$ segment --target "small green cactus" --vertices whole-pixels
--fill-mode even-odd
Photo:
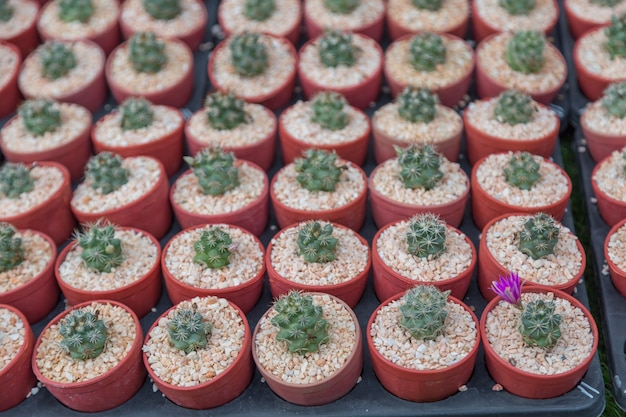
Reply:
[[[261,34],[255,33],[245,32],[238,35],[233,35],[232,39],[229,43],[229,48],[231,55],[231,62],[236,73],[243,77],[253,77],[264,73],[269,64],[269,58],[266,45],[261,40]]]
[[[521,124],[530,122],[537,111],[537,106],[530,95],[514,90],[506,90],[497,97],[494,109],[494,118],[500,123],[505,123],[511,125]]]
[[[318,94],[312,99],[311,108],[313,112],[311,121],[318,124],[324,129],[334,131],[343,129],[349,124],[349,116],[345,109],[348,103],[342,95],[336,92],[330,91],[325,91]]]
[[[48,41],[39,48],[39,55],[42,71],[42,76],[50,80],[56,80],[68,74],[77,65],[77,61],[75,55],[69,46],[59,41]]]
[[[559,232],[559,227],[555,220],[549,215],[545,213],[538,213],[530,218],[523,224],[523,229],[518,232],[520,251],[536,260],[548,256],[554,252],[554,248],[558,242]]]
[[[439,98],[428,89],[424,88],[419,88],[411,86],[407,86],[397,97],[398,109],[398,113],[403,119],[413,123],[429,123],[435,119],[439,102]]]
[[[170,20],[176,18],[182,11],[181,3],[180,0],[142,0],[144,10],[154,19],[159,20]]]
[[[230,249],[232,244],[232,240],[229,234],[225,231],[218,227],[212,227],[208,230],[204,230],[198,240],[194,244],[195,255],[193,261],[201,265],[206,268],[218,269],[228,265],[231,253]]]
[[[235,158],[232,152],[225,153],[221,148],[205,148],[194,157],[184,157],[185,162],[189,165],[198,179],[199,185],[203,194],[206,195],[218,196],[236,188],[239,184],[239,175],[238,170],[234,163]]]
[[[332,13],[339,14],[349,14],[360,5],[360,0],[324,0],[324,4],[327,9]]]
[[[351,67],[355,64],[359,50],[352,42],[352,35],[348,33],[343,33],[338,30],[328,30],[318,39],[318,50],[320,62],[326,67],[331,68],[342,66]]]
[[[103,194],[109,194],[128,182],[129,171],[122,166],[123,159],[120,155],[110,152],[105,151],[91,157],[87,162],[85,174],[86,179],[91,182],[91,187]]]
[[[605,50],[607,51],[611,60],[618,58],[622,58],[626,57],[626,13],[619,16],[611,16],[611,25],[607,26],[604,30],[607,40],[604,45]]]
[[[408,229],[405,235],[408,247],[408,252],[413,255],[422,258],[436,259],[446,252],[446,223],[436,215],[431,213],[422,213],[411,218],[408,225]]]
[[[157,73],[165,66],[168,60],[165,50],[165,42],[157,37],[155,33],[151,32],[137,32],[129,39],[129,60],[134,70],[140,73],[148,73],[152,74]]]
[[[10,223],[0,223],[0,272],[6,272],[11,270],[20,264],[24,258],[24,251],[22,247],[22,239],[19,237],[14,237],[16,230]]]
[[[443,158],[435,149],[432,145],[427,144],[425,145],[412,145],[406,148],[394,147],[397,155],[397,160],[400,167],[400,171],[399,176],[405,188],[412,189],[423,188],[421,189],[430,190],[434,188],[444,175],[440,168]]]
[[[412,0],[412,2],[413,6],[417,8],[422,10],[433,11],[438,11],[442,6],[443,0]]]
[[[176,348],[183,351],[188,354],[189,353],[205,348],[211,335],[212,327],[210,323],[206,322],[203,316],[197,309],[197,306],[194,302],[191,309],[181,307],[177,307],[172,318],[168,324],[168,331],[171,344]]]
[[[604,7],[613,7],[622,2],[624,0],[590,0],[590,3],[598,5]]]
[[[272,324],[280,328],[276,338],[279,341],[286,342],[289,352],[296,353],[303,355],[309,352],[316,352],[322,344],[327,343],[329,339],[328,332],[328,323],[323,317],[323,310],[321,306],[313,304],[313,299],[311,295],[306,294],[302,294],[296,291],[292,291],[287,294],[282,296],[275,302],[274,307],[277,313],[271,320]]]
[[[108,273],[123,263],[122,244],[120,239],[115,237],[115,229],[112,224],[96,223],[87,227],[85,231],[77,235],[77,242],[82,251],[80,255],[85,265],[90,269],[94,271]]]
[[[346,168],[343,166],[337,166],[337,155],[334,151],[330,152],[316,149],[307,149],[304,154],[304,158],[295,158],[295,169],[297,173],[296,179],[302,187],[310,191],[335,191],[336,186],[340,179],[341,171]]]
[[[626,82],[612,83],[604,92],[604,95],[601,102],[603,107],[610,116],[622,119],[626,118]]]
[[[245,102],[241,99],[237,97],[231,92],[225,93],[216,91],[207,96],[205,103],[206,112],[209,123],[213,129],[220,130],[232,130],[243,124],[251,121],[251,116],[244,110]]]
[[[444,64],[446,60],[446,48],[442,38],[439,34],[428,32],[415,34],[411,39],[409,45],[409,63],[416,71],[427,72],[432,72],[436,70],[438,65]]]
[[[59,105],[53,101],[48,99],[41,98],[37,99],[31,99],[24,102],[18,109],[18,113],[26,130],[36,136],[42,136],[49,132],[54,132],[62,123]]]
[[[512,155],[504,169],[504,174],[506,182],[522,190],[530,190],[535,183],[541,178],[539,171],[541,166],[529,152],[517,152]]]
[[[120,106],[121,118],[121,128],[125,131],[142,129],[148,127],[152,124],[154,116],[151,103],[144,98],[138,97],[133,97],[128,99]]]
[[[92,0],[58,0],[58,15],[61,20],[65,22],[78,22],[85,23],[90,19],[94,12],[94,8]]]
[[[8,0],[0,0],[0,21],[5,22],[7,22],[12,18],[14,11],[13,7],[9,4],[8,5]]]
[[[24,164],[18,163],[12,163],[6,162],[0,170],[0,190],[4,196],[14,199],[25,193],[31,192],[34,188],[35,182],[30,173],[32,168],[27,168]]]
[[[247,19],[260,22],[268,19],[274,12],[276,8],[275,0],[246,0],[244,6],[244,15]]]
[[[520,323],[519,330],[525,343],[530,346],[536,346],[547,349],[555,345],[561,336],[560,326],[562,319],[561,315],[554,313],[555,307],[554,303],[550,301],[539,300],[535,300],[524,305]]]
[[[518,15],[528,15],[535,7],[535,0],[498,0],[499,6],[507,11],[511,15],[517,16]]]
[[[446,308],[448,297],[451,291],[449,290],[442,292],[436,287],[432,285],[418,285],[406,292],[402,299],[405,303],[400,306],[401,315],[400,324],[411,333],[412,337],[419,340],[433,340],[443,333],[448,312]]]
[[[544,65],[545,59],[544,52],[546,44],[546,40],[544,34],[538,31],[516,31],[506,45],[505,59],[512,70],[526,74],[538,73]]]
[[[60,344],[63,349],[74,359],[85,360],[96,358],[104,351],[108,336],[108,332],[103,320],[99,319],[99,311],[97,310],[93,313],[84,308],[83,309],[73,310],[59,322],[59,332],[63,339]]]
[[[312,263],[323,263],[330,262],[336,259],[336,249],[338,242],[337,238],[332,237],[333,228],[330,223],[323,226],[318,221],[312,221],[304,225],[299,231],[297,239],[297,243],[299,250],[299,254],[304,257],[305,262]]]

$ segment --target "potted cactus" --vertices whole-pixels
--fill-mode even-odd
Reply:
[[[0,78],[0,97],[4,97],[0,105],[0,118],[7,116],[15,111],[21,99],[17,81],[22,61],[22,55],[18,47],[10,43],[4,41],[0,39],[0,74],[3,74]],[[0,17],[0,25],[3,22]],[[0,8],[0,16],[2,12]]]
[[[75,188],[70,204],[71,209],[79,223],[84,224],[94,223],[102,218],[117,226],[134,227],[143,230],[160,240],[169,230],[172,220],[172,213],[168,198],[169,187],[167,175],[160,161],[152,157],[142,156],[124,158],[111,152],[102,152],[91,157],[86,166],[85,179]]]
[[[118,22],[120,14],[120,8],[118,0],[54,0],[45,4],[39,13],[37,21],[37,30],[44,41],[54,39],[71,41],[82,40],[89,40],[99,45],[107,55],[116,47],[120,39]]]
[[[269,191],[267,174],[257,165],[248,161],[235,159],[233,152],[225,152],[220,148],[205,148],[194,157],[184,157],[190,168],[178,177],[171,188],[169,197],[176,219],[183,229],[199,224],[212,223],[224,223],[240,226],[258,236],[265,230],[269,214]]]
[[[558,164],[540,156],[531,154],[527,152],[509,152],[485,156],[475,164],[472,170],[472,215],[476,226],[481,230],[491,219],[507,213],[523,213],[532,214],[538,212],[545,212],[560,221],[564,216],[572,190],[572,183],[568,175]]]
[[[497,96],[504,91],[510,89],[518,90],[528,94],[536,101],[547,105],[556,97],[567,78],[568,69],[564,58],[560,51],[546,39],[545,33],[534,30],[519,30],[514,32],[503,32],[489,36],[479,43],[476,52],[477,61],[476,66],[476,85],[479,98],[487,98]]]
[[[300,48],[298,60],[298,75],[305,99],[310,99],[321,91],[334,91],[343,95],[350,105],[363,110],[377,100],[382,78],[383,54],[382,48],[374,39],[358,33],[344,33],[337,29],[327,31],[316,38],[311,39]]]
[[[366,328],[366,337],[374,371],[378,379],[387,390],[398,397],[406,400],[418,402],[429,402],[442,400],[456,393],[470,378],[474,369],[480,343],[480,335],[478,329],[478,320],[469,307],[455,297],[449,296],[450,291],[442,291],[431,285],[418,285],[413,288],[389,298],[382,302],[371,315]]]
[[[519,276],[512,272],[495,280],[489,290],[497,296],[484,308],[480,322],[480,332],[485,354],[485,363],[492,378],[511,394],[534,399],[543,399],[557,397],[573,389],[584,375],[594,357],[598,343],[598,329],[591,314],[580,301],[562,291],[521,284]]]
[[[626,218],[613,225],[605,238],[603,246],[604,258],[608,266],[609,274],[615,288],[622,296],[626,298],[626,266],[623,260],[622,249],[626,240],[626,229],[624,226],[626,223]]]
[[[32,358],[32,367],[37,378],[56,399],[73,410],[84,412],[98,412],[115,408],[130,399],[139,389],[144,381],[146,372],[141,360],[143,333],[137,316],[126,305],[110,300],[97,300],[76,305],[54,317],[45,327],[36,341]]]
[[[39,8],[40,6],[37,1],[31,0],[15,1],[17,0],[0,0],[0,41],[9,43],[17,47],[21,54],[22,58],[28,55],[39,43],[39,38],[36,25]]]
[[[529,94],[516,90],[507,90],[502,92],[496,97],[474,101],[464,110],[463,117],[467,142],[467,155],[471,164],[475,164],[479,160],[490,154],[509,151],[524,151],[547,158],[551,156],[557,141],[560,127],[560,120],[557,114],[550,108],[534,100]]]
[[[390,39],[393,41],[407,34],[414,34],[423,31],[443,33],[448,33],[461,38],[466,37],[470,13],[470,2],[466,0],[389,0],[387,3],[386,22]]]
[[[187,228],[174,235],[164,247],[161,262],[169,299],[174,304],[196,297],[214,296],[226,299],[237,306],[246,314],[257,304],[263,289],[265,272],[264,247],[256,236],[243,228],[229,224],[211,224],[198,225]]]
[[[128,98],[118,109],[102,117],[91,129],[91,138],[95,152],[109,151],[125,157],[145,155],[153,157],[161,161],[168,177],[173,176],[178,170],[182,162],[184,140],[183,135],[185,121],[180,110],[169,106],[154,105],[144,98],[138,97]]]
[[[621,0],[564,0],[563,5],[568,24],[570,35],[576,40],[581,37],[584,33],[609,25],[613,15],[625,12],[626,8]]]
[[[439,34],[431,32],[423,32],[413,35],[405,35],[392,42],[386,50],[383,71],[393,97],[395,98],[408,86],[426,88],[437,94],[442,104],[448,107],[456,107],[467,93],[475,66],[475,59],[474,52],[470,45],[462,39],[450,34]]]
[[[158,37],[179,40],[183,42],[192,50],[196,50],[204,38],[208,21],[208,14],[205,2],[198,0],[130,0],[121,2],[120,26],[124,38],[129,39],[137,32],[155,32]]]
[[[303,19],[308,39],[313,39],[319,36],[327,29],[344,31],[361,34],[380,42],[383,34],[385,11],[384,0],[305,0],[303,11]]]
[[[589,153],[593,160],[597,162],[604,159],[614,151],[618,151],[622,149],[626,146],[626,132],[625,128],[626,120],[626,82],[617,82],[609,85],[601,98],[587,105],[583,111],[580,120],[580,124],[584,137],[586,141]]]
[[[160,263],[161,249],[158,241],[149,233],[133,227],[120,227],[102,221],[86,225],[81,232],[77,232],[73,242],[65,246],[56,260],[54,272],[58,283],[69,305],[73,305],[92,300],[105,299],[117,301],[126,305],[140,318],[146,315],[157,302],[161,294],[161,267]]]
[[[360,229],[364,222],[365,218],[367,187],[367,179],[363,170],[351,162],[336,158],[336,153],[317,149],[307,149],[302,158],[298,158],[293,162],[280,169],[273,178],[269,190],[271,200],[279,227],[284,228],[292,224],[312,219],[323,220],[344,225],[356,231]]]
[[[591,183],[594,194],[597,200],[598,209],[601,217],[609,226],[613,226],[626,217],[626,194],[624,194],[624,184],[626,181],[626,147],[618,151],[614,151],[609,155],[597,163],[592,172],[591,177]]]
[[[363,367],[363,350],[360,326],[354,312],[341,300],[331,295],[319,293],[302,293],[293,291],[280,297],[260,318],[253,333],[252,355],[258,369],[267,384],[274,393],[289,402],[307,406],[327,404],[344,396],[356,385]],[[312,372],[293,372],[304,367]]]
[[[539,212],[535,214],[511,213],[499,216],[488,222],[483,230],[478,251],[478,287],[484,299],[491,300],[497,295],[490,288],[494,276],[504,276],[509,271],[519,271],[520,278],[529,285],[540,287],[547,291],[558,290],[571,294],[583,275],[586,263],[586,256],[581,243],[571,231],[546,213]]]
[[[365,288],[371,264],[371,258],[368,243],[358,233],[344,226],[324,221],[311,220],[284,228],[273,237],[265,253],[265,261],[268,273],[270,290],[273,297],[277,298],[293,290],[331,294],[345,302],[350,308],[354,308],[360,300]]]
[[[247,102],[237,97],[231,92],[214,91],[207,96],[203,107],[191,116],[185,124],[185,136],[190,155],[195,157],[204,147],[220,147],[227,152],[233,152],[236,157],[252,162],[260,166],[265,171],[269,170],[274,161],[276,144],[277,120],[276,115],[267,108],[259,104]]]
[[[405,219],[419,213],[435,213],[453,227],[458,227],[462,221],[470,189],[469,179],[458,163],[450,162],[430,145],[424,145],[412,145],[407,148],[396,147],[397,158],[390,159],[378,165],[372,172],[368,180],[372,213],[375,223],[379,228],[394,221]]]
[[[16,115],[6,123],[0,131],[0,147],[5,158],[10,162],[33,163],[40,161],[54,161],[64,165],[69,171],[72,182],[78,180],[82,175],[85,165],[91,154],[91,143],[89,139],[89,132],[92,126],[92,116],[89,110],[77,104],[58,102],[43,98],[27,100],[21,104]]]
[[[310,101],[298,101],[283,111],[278,122],[278,128],[282,157],[285,164],[291,163],[303,154],[306,149],[313,148],[336,152],[339,157],[359,165],[363,165],[366,159],[371,128],[369,118],[363,111],[349,104],[341,94],[333,91],[318,92]]]

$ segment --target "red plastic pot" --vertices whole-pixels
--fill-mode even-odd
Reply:
[[[621,228],[626,224],[626,218],[614,225],[606,236],[603,247],[604,256],[609,268],[609,274],[616,290],[624,297],[626,297],[626,271],[622,270],[610,257],[608,248],[611,237]]]
[[[600,161],[609,156],[615,151],[621,151],[626,145],[626,136],[617,134],[611,134],[595,130],[589,125],[588,121],[587,112],[584,110],[580,118],[580,126],[587,144],[587,147],[590,155],[595,162]]]
[[[601,23],[597,23],[596,21],[590,19],[586,19],[587,16],[582,16],[577,14],[573,11],[569,0],[563,0],[563,5],[567,20],[571,36],[576,40],[582,36],[585,32],[609,25],[611,20]]]
[[[601,217],[611,228],[622,220],[626,218],[626,202],[616,199],[604,192],[599,188],[595,179],[596,174],[602,165],[609,162],[610,155],[598,162],[593,169],[591,176],[591,181],[592,189],[597,201],[597,206]]]
[[[109,300],[97,300],[98,303],[113,305],[124,309],[134,318],[136,336],[130,351],[114,368],[101,375],[86,381],[71,383],[59,383],[44,376],[40,371],[36,363],[37,351],[41,341],[41,335],[45,334],[51,326],[55,325],[73,310],[89,306],[92,302],[82,303],[60,313],[47,324],[36,342],[32,359],[32,367],[37,379],[43,383],[50,394],[63,404],[74,410],[84,412],[98,412],[115,408],[130,399],[139,389],[143,384],[146,372],[141,359],[143,340],[143,333],[139,320],[132,310],[120,303]]]
[[[477,336],[474,346],[464,358],[450,366],[436,370],[419,370],[402,367],[386,359],[374,346],[371,331],[372,326],[381,308],[402,297],[405,293],[399,293],[383,301],[371,315],[367,325],[367,342],[373,368],[377,378],[384,388],[397,397],[410,401],[419,402],[432,402],[442,400],[458,392],[459,388],[469,380],[473,372],[480,344],[480,336],[477,331]],[[467,313],[471,315],[478,330],[478,320],[473,312],[463,302],[450,295],[449,300],[463,307]]]
[[[16,111],[19,102],[21,98],[17,82],[18,76],[22,61],[20,49],[13,44],[0,40],[0,55],[15,56],[16,62],[15,66],[10,70],[7,79],[0,86],[0,97],[2,97],[2,101],[0,101],[0,119]]]
[[[362,34],[370,37],[380,43],[383,33],[385,17],[385,11],[382,11],[376,19],[369,23],[356,26],[357,27],[348,28],[349,32]],[[304,24],[307,36],[307,39],[313,39],[323,34],[325,28],[324,25],[318,22],[315,16],[311,15],[311,13],[307,11],[306,2],[304,2],[303,16]],[[335,29],[346,30],[346,28],[333,28]]]
[[[480,330],[485,356],[485,362],[489,373],[494,380],[510,393],[517,396],[534,399],[544,399],[558,397],[573,389],[580,381],[591,364],[598,346],[598,329],[592,316],[582,303],[570,295],[558,290],[542,288],[534,286],[522,286],[522,293],[544,293],[549,291],[554,293],[556,297],[564,299],[582,310],[589,322],[594,340],[592,350],[588,357],[577,366],[569,371],[552,375],[545,375],[535,374],[521,370],[503,359],[494,351],[489,342],[485,330],[486,319],[490,311],[501,301],[500,297],[494,298],[485,308],[481,316],[480,325]]]
[[[18,3],[18,7],[28,7],[36,9],[32,15],[32,20],[27,23],[23,29],[16,33],[10,35],[6,34],[0,34],[0,40],[16,46],[20,50],[22,58],[27,56],[29,54],[37,47],[40,42],[39,35],[37,31],[37,21],[38,11],[41,5],[43,5],[44,0],[22,0]]]
[[[401,37],[418,33],[419,31],[410,28],[403,25],[390,10],[392,10],[388,4],[387,8],[386,19],[387,30],[390,40],[393,41]],[[469,6],[468,4],[466,16],[455,25],[440,29],[438,28],[426,29],[440,33],[447,33],[462,38],[466,37],[469,20]]]
[[[161,265],[169,298],[173,306],[184,300],[188,300],[197,297],[215,296],[226,299],[239,308],[246,314],[255,307],[262,293],[266,268],[264,262],[261,269],[255,276],[241,284],[233,287],[221,288],[202,288],[193,286],[185,283],[178,279],[168,268],[166,263],[166,259],[171,243],[181,234],[186,233],[196,229],[208,229],[208,226],[215,223],[209,223],[205,224],[200,224],[183,230],[172,237],[165,246],[161,258]],[[264,248],[261,242],[255,235],[243,228],[228,223],[229,228],[238,229],[243,232],[251,235],[257,243],[261,251],[264,252]]]

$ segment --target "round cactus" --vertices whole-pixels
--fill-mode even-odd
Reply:
[[[58,15],[61,20],[65,22],[78,22],[85,23],[90,19],[94,12],[94,8],[92,0],[58,0]]]
[[[95,358],[103,352],[108,338],[108,332],[104,322],[100,319],[98,309],[94,313],[84,308],[83,309],[73,310],[59,322],[59,332],[62,337],[61,346],[73,359],[86,360]]]
[[[247,19],[255,21],[264,21],[268,19],[274,12],[276,8],[275,0],[246,0],[244,6],[244,15]]]
[[[18,163],[10,163],[6,162],[0,169],[0,190],[3,195],[9,198],[17,198],[21,195],[29,192],[34,189],[35,181],[30,174],[31,168],[27,168],[24,164]]]
[[[521,31],[515,32],[507,44],[505,55],[505,59],[512,70],[526,74],[538,73],[544,65],[545,60],[544,53],[546,41],[544,34],[538,31]]]
[[[53,132],[62,125],[61,114],[58,104],[53,101],[43,98],[26,100],[18,109],[18,113],[26,130],[36,136],[42,136],[49,132]]]
[[[423,188],[421,189],[430,190],[434,188],[444,175],[440,170],[442,160],[442,156],[436,152],[434,146],[428,145],[412,145],[406,148],[402,148],[395,146],[398,164],[400,165],[400,171],[399,176],[405,188],[412,189]]]
[[[280,329],[276,336],[277,340],[286,343],[289,352],[296,353],[303,355],[309,352],[316,352],[322,344],[327,343],[329,339],[328,332],[328,323],[323,317],[323,310],[321,306],[313,304],[313,299],[311,295],[304,295],[296,291],[292,291],[287,294],[282,296],[275,302],[274,307],[277,313],[271,320],[272,324]]]
[[[352,35],[348,33],[343,33],[337,30],[328,30],[318,39],[318,50],[320,62],[326,67],[333,68],[340,66],[345,66],[350,67],[354,65],[357,59],[358,48],[353,45],[352,40]]]
[[[604,45],[605,50],[608,52],[610,59],[621,58],[626,57],[626,13],[619,16],[611,16],[611,24],[604,29],[607,40]]]
[[[212,330],[210,323],[203,321],[205,320],[201,313],[197,311],[197,306],[194,302],[191,309],[178,306],[175,311],[174,315],[168,324],[168,332],[170,339],[170,343],[176,348],[186,353],[190,353],[206,347]]]
[[[409,254],[422,258],[436,259],[446,252],[446,223],[437,216],[431,213],[425,213],[417,215],[410,219],[406,236],[406,240]]]
[[[64,43],[56,41],[48,41],[39,48],[39,56],[43,77],[52,80],[56,80],[68,74],[77,64],[76,58],[72,50]]]
[[[231,130],[236,128],[242,124],[247,123],[251,121],[251,116],[244,110],[245,102],[237,97],[231,92],[225,93],[216,91],[206,97],[205,106],[208,121],[213,129],[222,130]]]
[[[14,11],[13,7],[9,4],[8,5],[8,0],[0,0],[0,21],[4,22],[8,22],[12,17],[14,13]]]
[[[512,155],[504,169],[504,174],[506,182],[523,190],[530,190],[535,183],[541,178],[539,171],[541,166],[529,152],[519,152]]]
[[[428,89],[408,86],[397,96],[398,109],[398,113],[403,119],[413,123],[429,123],[435,119],[439,102],[439,98]]]
[[[223,152],[221,148],[205,148],[194,157],[184,157],[185,162],[190,166],[194,174],[198,179],[199,185],[203,194],[216,196],[221,195],[235,188],[239,185],[239,176],[237,167],[233,165],[235,158],[232,152]]]
[[[121,128],[125,131],[142,129],[152,125],[154,114],[151,103],[144,98],[138,97],[128,98],[120,107],[121,115]]]
[[[507,11],[511,15],[528,15],[535,7],[535,0],[498,0],[499,6]]]
[[[331,152],[315,149],[309,149],[305,151],[305,158],[296,158],[295,163],[295,169],[297,173],[296,179],[301,186],[310,191],[335,191],[336,186],[340,179],[341,171],[346,168],[343,166],[337,166],[337,156],[335,152]]]
[[[415,34],[411,39],[409,45],[409,63],[415,70],[425,72],[431,72],[436,70],[438,65],[444,64],[446,60],[446,48],[442,38],[439,34],[428,32]]]
[[[137,32],[129,39],[129,60],[134,70],[140,73],[158,73],[166,64],[168,60],[165,50],[165,42],[157,37],[154,32]]]
[[[91,183],[91,187],[103,194],[108,194],[118,189],[128,182],[129,171],[122,165],[123,159],[120,155],[110,152],[105,151],[91,157],[87,162],[85,174],[86,179]]]
[[[323,263],[330,262],[336,259],[336,249],[338,242],[337,238],[332,237],[333,228],[331,224],[327,224],[322,227],[320,223],[315,220],[304,225],[299,231],[297,239],[297,244],[299,249],[299,253],[307,263]]]
[[[194,244],[195,255],[193,261],[205,267],[213,269],[218,269],[228,265],[231,253],[230,249],[232,242],[230,235],[225,231],[218,227],[213,227],[202,232],[200,237]]]
[[[626,118],[626,82],[612,83],[605,91],[601,102],[603,107],[610,116],[622,119]]]
[[[412,0],[412,2],[413,6],[419,9],[430,11],[438,11],[441,7],[443,3],[443,0]]]
[[[6,272],[11,270],[20,264],[21,264],[24,258],[24,251],[22,247],[22,239],[19,237],[14,237],[16,230],[10,223],[0,223],[0,272]]]
[[[521,124],[530,122],[535,114],[538,110],[535,103],[530,95],[518,91],[508,90],[500,94],[496,100],[496,103],[494,109],[494,118],[500,123],[505,123],[511,125]]]
[[[142,0],[144,10],[154,19],[159,20],[170,20],[176,18],[182,12],[182,8],[179,0]]]
[[[269,64],[269,59],[266,45],[261,40],[261,35],[257,33],[244,32],[238,35],[233,35],[232,40],[228,43],[231,56],[231,62],[236,73],[241,76],[246,77],[251,77],[259,75],[265,71]]]
[[[108,273],[123,263],[122,244],[120,239],[115,237],[115,229],[113,225],[100,223],[96,223],[87,227],[86,230],[78,234],[77,239],[78,246],[82,249],[80,256],[86,266],[93,271]]]
[[[433,340],[443,333],[445,328],[445,322],[448,315],[447,306],[447,300],[451,291],[449,290],[442,292],[436,287],[432,285],[418,285],[405,293],[401,300],[403,303],[400,307],[401,316],[400,325],[410,332],[412,337],[419,340]]]
[[[555,345],[561,336],[560,326],[562,319],[561,315],[554,312],[555,306],[553,302],[541,300],[535,300],[524,305],[519,327],[519,332],[521,333],[523,340],[527,345],[536,346],[547,349]]]
[[[360,0],[324,0],[324,4],[327,9],[333,13],[338,14],[349,14],[360,5]]]
[[[540,213],[528,218],[524,224],[522,229],[518,233],[519,245],[520,251],[536,260],[542,258],[546,257],[554,252],[554,248],[558,242],[559,232],[559,227],[554,219],[550,215],[543,213]]]
[[[341,94],[330,91],[325,91],[317,94],[312,100],[311,107],[313,113],[311,117],[311,121],[318,124],[324,129],[334,131],[343,129],[349,124],[349,116],[345,109],[347,105],[347,101]]]

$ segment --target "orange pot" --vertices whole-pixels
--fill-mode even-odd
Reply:
[[[614,198],[602,191],[598,186],[594,178],[599,169],[611,156],[610,155],[598,162],[592,171],[591,178],[591,182],[593,193],[597,200],[597,204],[600,215],[605,222],[611,227],[615,225],[626,218],[626,202]]]
[[[611,155],[613,151],[621,151],[626,145],[626,136],[622,135],[610,134],[594,130],[590,127],[586,116],[586,112],[583,112],[580,118],[580,126],[582,130],[582,134],[586,141],[589,153],[593,160],[597,162]]]
[[[18,47],[11,43],[0,40],[0,50],[4,50],[1,55],[5,54],[9,55],[13,54],[16,58],[16,63],[14,67],[9,70],[9,74],[4,83],[0,84],[0,97],[2,97],[2,101],[0,103],[0,119],[16,111],[18,103],[21,99],[20,92],[19,92],[17,80],[22,60],[22,54]]]
[[[581,16],[573,12],[571,6],[570,0],[563,0],[563,5],[566,16],[569,29],[571,36],[576,40],[582,36],[585,32],[609,25],[610,24],[610,20],[603,23],[597,23],[591,20],[586,19],[585,16]]]
[[[622,227],[626,224],[626,218],[625,218],[613,226],[607,235],[605,239],[603,247],[604,257],[608,265],[609,269],[610,276],[616,290],[624,297],[626,297],[626,271],[622,270],[611,258],[608,251],[608,247],[611,236],[615,234]]]
[[[32,20],[26,23],[23,29],[10,36],[0,34],[0,40],[16,46],[20,51],[22,58],[26,57],[31,52],[39,45],[40,41],[37,29],[37,20],[38,12],[33,15]],[[22,0],[18,3],[18,7],[34,7],[38,10],[43,5],[44,0]]]

